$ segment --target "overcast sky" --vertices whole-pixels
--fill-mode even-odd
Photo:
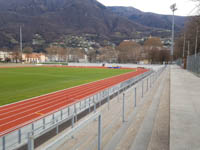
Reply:
[[[97,0],[101,3],[107,6],[132,6],[145,12],[151,12],[163,14],[171,14],[171,11],[169,7],[174,3],[178,4],[177,5],[178,10],[176,11],[176,15],[186,16],[190,15],[194,15],[196,11],[197,10],[191,11],[195,8],[196,4],[197,3],[190,1],[192,0]]]

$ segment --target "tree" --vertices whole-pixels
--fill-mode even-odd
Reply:
[[[85,59],[85,53],[84,49],[78,48],[71,48],[69,53],[69,57],[70,56],[68,60],[72,62],[79,62],[80,59]]]
[[[121,63],[136,63],[138,62],[141,55],[141,46],[135,42],[131,41],[123,41],[123,43],[122,41],[118,47],[117,46],[118,54],[118,61]]]
[[[23,52],[27,54],[31,54],[33,52],[33,48],[31,47],[25,47],[23,50]]]
[[[17,63],[22,61],[22,54],[20,50],[19,46],[17,46],[13,48],[12,51],[13,51],[11,55],[12,59],[12,61]]]
[[[175,54],[175,59],[181,58],[183,55],[183,49],[186,49],[185,50],[184,55],[187,56],[189,51],[190,56],[191,55],[195,54],[195,48],[197,51],[197,53],[200,52],[200,16],[194,16],[189,18],[181,34],[176,40],[175,45],[175,51],[174,56]],[[185,48],[184,47],[184,38],[185,40]]]
[[[70,49],[68,48],[63,47],[59,46],[53,46],[55,45],[51,46],[45,49],[50,58],[51,61],[67,61],[68,59],[68,57]]]
[[[148,58],[149,62],[154,63],[161,63],[161,61],[162,59],[161,60],[162,55],[161,57],[161,52],[164,48],[163,49],[163,45],[160,39],[160,38],[155,37],[151,37],[147,39],[144,43],[144,49],[147,54],[147,60]]]
[[[115,48],[114,48],[110,46],[106,46],[101,48],[100,47],[98,57],[98,61],[103,62],[108,62],[110,63],[117,62],[118,57],[118,53]]]
[[[21,53],[20,52],[16,50],[17,51],[12,52],[12,58],[15,63],[19,63],[17,62],[21,61]]]
[[[88,61],[91,62],[96,62],[97,56],[97,50],[90,50],[88,54]]]
[[[160,39],[161,38],[155,37],[151,37],[147,39],[144,43],[145,46],[148,46],[153,48],[158,47],[162,47],[163,45]]]

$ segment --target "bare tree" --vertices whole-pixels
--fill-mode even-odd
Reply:
[[[196,52],[200,52],[200,16],[192,16],[194,17],[190,17],[186,23],[184,28],[180,36],[176,39],[175,46],[175,59],[183,57],[184,54],[185,58],[187,54],[193,55]],[[185,39],[185,43],[184,45],[184,41]],[[189,47],[188,45],[189,43]]]
[[[118,53],[119,51],[118,57],[118,61],[121,63],[136,63],[138,62],[141,55],[141,46],[135,42],[131,41],[124,41],[123,42],[122,41],[118,47],[117,46]]]
[[[11,58],[13,62],[16,62],[17,63],[22,61],[22,54],[19,47],[17,46],[12,49],[11,57],[13,58]]]
[[[28,46],[29,47],[25,47],[23,50],[23,52],[27,54],[31,54],[33,52],[33,48]]]
[[[17,63],[21,61],[21,53],[19,51],[16,51],[12,52],[12,58],[15,63]]]
[[[118,53],[115,48],[114,48],[110,46],[105,46],[107,47],[103,47],[99,49],[98,60],[98,61],[103,62],[108,62],[112,63],[113,62],[117,62],[118,57]]]
[[[63,47],[59,46],[51,46],[45,49],[47,53],[51,60],[52,61],[67,61],[68,59],[68,57],[70,49],[68,48]]]
[[[160,51],[163,50],[163,45],[160,39],[161,38],[154,37],[150,37],[149,39],[145,41],[144,46],[145,51],[147,54],[147,60],[148,58],[149,62],[154,63],[160,63],[160,59],[161,61],[160,56],[161,58],[160,53],[161,55]]]

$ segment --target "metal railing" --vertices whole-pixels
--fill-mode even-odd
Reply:
[[[119,91],[123,90],[127,88],[153,73],[153,71],[152,70],[142,74],[125,81],[113,86],[98,92],[90,96],[78,101],[77,102],[63,108],[47,116],[45,116],[41,119],[33,122],[27,125],[12,132],[1,137],[0,138],[0,150],[9,150],[18,148],[28,143],[28,138],[31,132],[34,137],[34,139],[35,139],[55,128],[57,133],[59,132],[59,125],[60,125],[67,121],[71,119],[73,120],[72,124],[73,123],[77,121],[77,115],[81,113],[86,110],[92,111],[91,110],[92,107],[95,112],[98,103],[101,106],[102,101],[106,99],[108,104],[110,100],[110,96],[114,94],[119,94]],[[157,77],[159,76],[161,72],[166,68],[162,66],[162,68],[155,72],[154,73],[154,78],[150,79],[150,84]],[[148,81],[147,79],[147,83],[149,83]]]
[[[45,147],[44,146],[43,150],[54,150],[56,149],[66,141],[66,139],[71,137],[76,132],[83,128],[92,121],[96,119],[97,117],[98,119],[98,150],[101,150],[101,134],[102,126],[101,121],[102,123],[101,118],[101,113],[99,112],[97,112],[88,117],[84,120],[68,131],[49,144]],[[28,145],[33,146],[33,139],[28,141],[31,141],[29,142],[30,144]],[[32,150],[35,148],[33,147],[28,150]],[[31,139],[30,137],[29,139]]]
[[[86,117],[84,120],[76,125],[73,125],[73,121],[72,124],[72,129],[70,129],[56,138],[56,139],[51,142],[47,144],[42,149],[46,150],[49,149],[59,149],[63,148],[59,146],[61,146],[68,140],[73,137],[74,139],[74,134],[78,131],[86,126],[90,122],[96,118],[97,118],[97,114],[100,116],[98,118],[98,130],[97,141],[98,139],[97,146],[98,150],[102,149],[101,148],[101,144],[103,131],[102,132],[101,126],[103,117],[99,112],[97,113],[94,110],[94,115]],[[141,95],[139,95],[138,96],[142,96],[140,97],[143,98],[144,94],[144,93],[148,92],[149,89],[153,87],[155,81],[159,78],[161,73],[163,72],[166,67],[162,67],[158,72],[154,72],[151,74],[146,78],[144,78],[141,80],[139,81],[142,81],[142,84],[139,83],[138,85],[134,86],[136,84],[132,85],[135,87],[129,89],[132,91],[127,90],[122,92],[122,119],[122,123],[125,123],[126,121],[125,115],[126,107],[125,109],[126,101],[125,96],[128,91],[130,92],[134,91],[134,99],[133,104],[134,102],[134,108],[136,108],[137,107],[137,95],[140,85],[141,85],[142,91]],[[146,91],[144,91],[144,80],[146,83]],[[117,100],[119,100],[119,92]],[[30,149],[28,150],[32,150],[34,149]],[[34,144],[29,144],[32,145]],[[128,95],[129,97],[129,94]]]

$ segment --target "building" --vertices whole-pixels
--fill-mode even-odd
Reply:
[[[7,59],[11,59],[12,57],[12,53],[11,52],[1,51],[0,52],[0,61],[6,61]]]
[[[42,63],[46,62],[46,58],[45,54],[41,53],[36,53],[24,54],[23,52],[22,56],[22,60],[26,63]]]

